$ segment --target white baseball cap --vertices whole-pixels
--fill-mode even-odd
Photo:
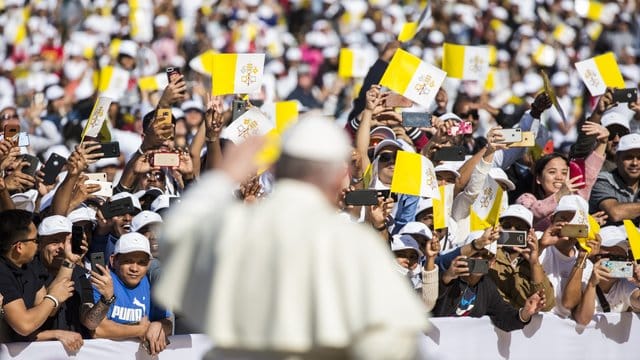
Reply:
[[[351,151],[351,143],[344,129],[340,128],[336,123],[328,118],[317,116],[313,116],[305,119],[302,119],[288,129],[283,135],[282,148],[282,153],[301,159],[325,162],[342,162],[347,160]]]
[[[122,235],[118,240],[115,245],[113,254],[125,254],[139,251],[147,253],[151,257],[150,247],[149,240],[143,235],[136,232],[131,232]]]
[[[416,234],[424,236],[432,240],[432,234],[431,230],[427,226],[427,225],[421,222],[417,222],[413,221],[414,222],[409,222],[404,226],[400,229],[399,233],[400,235],[405,234]]]
[[[18,193],[11,195],[11,199],[14,204],[15,208],[18,209],[25,210],[30,212],[34,212],[37,198],[38,196],[38,190],[31,189],[23,193]]]
[[[431,198],[420,198],[418,202],[415,214],[417,215],[421,213],[423,211],[429,209],[433,207],[433,202]]]
[[[458,168],[453,164],[450,162],[445,162],[435,167],[435,171],[436,173],[441,172],[450,172],[454,174],[456,178],[460,177],[460,173],[458,172]]]
[[[407,234],[402,235],[395,235],[392,237],[391,248],[392,251],[398,251],[407,249],[411,249],[416,251],[420,255],[418,256],[423,256],[423,252],[419,248],[417,241],[411,236]]]
[[[49,87],[48,87],[45,93],[46,99],[50,101],[56,100],[61,98],[64,97],[64,89],[58,85],[53,85]]]
[[[562,71],[561,71],[554,73],[551,79],[551,85],[555,87],[559,87],[569,85],[570,81],[569,77],[567,73]]]
[[[71,233],[72,229],[72,224],[67,217],[59,215],[55,215],[44,218],[38,227],[38,235],[45,236],[62,233]]]
[[[500,219],[507,217],[513,217],[518,218],[524,220],[531,228],[533,224],[533,215],[531,211],[523,206],[518,204],[510,205],[510,206],[500,214]]]
[[[630,128],[630,124],[629,119],[620,113],[621,112],[609,110],[602,115],[601,120],[601,126],[608,127],[612,125],[618,125],[623,127],[629,130]]]
[[[587,201],[579,195],[566,195],[561,197],[555,210],[554,213],[555,214],[559,212],[570,211],[576,211],[576,212],[581,210],[588,213],[588,209],[589,207]]]
[[[155,212],[151,211],[145,210],[133,217],[131,224],[131,231],[136,232],[146,226],[150,224],[157,223],[162,223],[163,221],[160,215]]]
[[[96,215],[96,211],[89,207],[81,207],[74,210],[67,215],[67,217],[71,223],[74,223],[82,221],[90,221],[94,223],[97,222]]]
[[[492,167],[489,172],[489,176],[496,181],[500,183],[502,183],[507,186],[508,190],[511,191],[515,189],[515,184],[509,179],[507,175],[501,168],[493,167]]]
[[[119,50],[119,54],[130,56],[130,57],[134,58],[137,56],[138,46],[134,41],[130,40],[123,40],[120,44]]]
[[[150,208],[151,211],[157,212],[160,210],[165,209],[170,207],[170,197],[172,196],[166,195],[160,195],[151,203]]]
[[[617,246],[623,248],[626,252],[629,248],[629,243],[627,239],[627,235],[624,229],[624,226],[603,226],[600,230],[599,234],[602,240],[602,246],[609,247]]]
[[[390,128],[385,126],[377,126],[370,131],[370,138],[377,137],[381,137],[384,139],[396,139],[396,135],[394,131]]]
[[[201,102],[193,100],[188,100],[182,103],[181,109],[184,113],[190,110],[196,110],[200,112],[204,113],[204,108]]]
[[[441,114],[443,115],[439,116],[440,120],[444,121],[449,120],[462,121],[462,119],[457,115],[455,113],[449,112],[450,113]]]
[[[635,149],[640,149],[640,134],[634,133],[630,134],[628,134],[620,138],[616,152],[621,152],[630,150]]]
[[[403,148],[401,143],[396,140],[392,139],[385,139],[383,140],[377,144],[374,150],[374,158],[376,158],[382,149],[386,147],[394,147],[398,149],[398,150],[402,150]]]

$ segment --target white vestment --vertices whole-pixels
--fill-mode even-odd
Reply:
[[[250,206],[234,202],[231,196],[233,185],[222,173],[215,172],[205,176],[170,213],[165,225],[163,252],[171,255],[163,260],[163,276],[155,289],[156,300],[169,308],[180,312],[209,335],[217,348],[247,351],[313,354],[316,349],[342,349],[346,357],[362,359],[402,359],[415,357],[417,334],[427,328],[427,313],[419,298],[401,275],[396,272],[391,252],[379,235],[365,226],[351,223],[338,216],[336,211],[316,187],[299,181],[281,180],[276,184],[274,192],[265,200]]]

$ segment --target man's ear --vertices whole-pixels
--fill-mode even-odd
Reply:
[[[112,254],[109,259],[109,265],[111,269],[115,269],[115,260],[117,255]]]

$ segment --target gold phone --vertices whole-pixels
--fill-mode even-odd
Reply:
[[[534,147],[535,145],[535,136],[533,132],[528,131],[526,132],[522,132],[522,141],[512,143],[507,146],[511,148],[516,147]]]
[[[156,110],[155,118],[159,125],[160,124],[171,124],[171,109],[164,108],[160,108]]]
[[[567,224],[562,227],[560,231],[560,235],[564,237],[575,238],[586,238],[588,235],[588,229],[587,225],[579,224]]]

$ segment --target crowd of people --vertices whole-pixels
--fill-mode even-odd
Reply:
[[[221,334],[233,327],[223,315],[218,325],[200,316],[210,311],[183,298],[194,284],[162,281],[162,268],[208,261],[175,246],[184,237],[203,237],[224,228],[222,238],[270,239],[290,243],[296,231],[313,233],[315,226],[303,227],[315,214],[280,205],[296,199],[320,207],[327,218],[320,233],[339,222],[360,224],[334,237],[348,244],[347,234],[379,240],[369,250],[374,270],[394,294],[418,298],[395,301],[407,306],[393,323],[406,318],[406,330],[423,330],[430,316],[490,316],[495,326],[505,331],[521,329],[540,311],[575,320],[582,327],[598,312],[640,311],[640,265],[635,264],[624,219],[640,225],[640,100],[620,103],[611,87],[602,96],[590,96],[573,63],[612,50],[627,88],[637,90],[640,83],[640,12],[635,1],[607,2],[599,18],[585,16],[575,1],[482,1],[314,0],[87,1],[6,0],[0,18],[4,33],[0,45],[0,130],[18,129],[19,136],[0,140],[0,293],[1,299],[0,342],[59,340],[70,354],[79,351],[85,338],[139,339],[151,355],[166,349],[169,335],[204,331]],[[443,43],[492,46],[495,50],[493,84],[447,78],[430,106],[391,107],[385,103],[391,93],[378,84],[399,47],[436,66],[441,66]],[[330,117],[333,127],[344,128],[338,135],[325,124],[292,132],[302,140],[284,137],[281,160],[262,173],[244,164],[252,159],[221,133],[236,117],[234,103],[257,108],[285,100],[298,101],[299,125]],[[375,206],[353,206],[344,201],[350,192],[365,189],[390,190],[398,151],[420,153],[434,164],[438,186],[453,185],[452,201],[445,210],[446,226],[435,226],[436,200],[405,194],[380,196]],[[227,53],[266,53],[261,91],[247,96],[210,96],[211,78],[201,55],[210,50]],[[112,98],[106,125],[111,140],[119,144],[119,157],[105,157],[99,138],[80,139],[99,95]],[[473,205],[482,198],[486,179],[493,179],[503,191],[497,223],[472,232]],[[371,61],[365,78],[338,77],[339,49],[347,47],[364,52]],[[248,287],[260,282],[264,272],[242,272],[263,251],[278,251],[255,243],[242,244],[244,261],[231,274],[243,274]],[[503,136],[503,129],[529,130],[552,146],[509,147]],[[431,10],[413,38],[403,43],[395,40],[407,21],[416,21],[427,3]],[[290,257],[314,261],[332,253],[322,245],[315,250],[299,248],[285,260],[306,267]],[[430,127],[403,127],[402,111],[431,113]],[[54,155],[67,160],[54,181],[47,181],[42,166]],[[340,291],[330,280],[313,278],[311,283],[327,302]],[[163,74],[168,67],[181,69],[162,86],[142,86],[138,79]],[[525,232],[526,239],[520,247],[496,246],[505,231]],[[456,146],[464,148],[464,161],[437,161],[437,152]],[[613,277],[608,260],[632,263],[628,277]],[[277,335],[268,341],[299,350],[310,344]],[[311,189],[290,182],[311,181],[333,205],[329,212]],[[154,160],[156,154],[175,153],[177,166],[156,166]],[[219,302],[230,306],[252,290],[238,288]],[[379,336],[377,346],[364,342],[381,357],[393,348]],[[232,335],[214,342],[232,347],[248,345]],[[171,122],[160,121],[157,109],[171,109]],[[590,233],[570,234],[566,229],[584,224]],[[539,69],[549,74],[553,95],[545,87]],[[389,279],[387,269],[407,284],[402,288]],[[289,210],[287,226],[272,214]],[[385,289],[373,286],[367,295],[384,297]],[[471,134],[455,134],[462,123],[471,125]],[[236,203],[258,212],[245,214],[233,210]],[[348,170],[341,172],[336,165],[348,155]],[[279,299],[278,294],[262,289],[266,299]],[[329,336],[320,345],[343,344]],[[250,218],[255,229],[233,219]],[[155,299],[155,286],[162,288],[164,299]],[[276,266],[255,260],[262,271]],[[354,278],[346,276],[345,285],[357,288]],[[208,230],[186,236],[204,223]],[[206,173],[226,174],[226,178],[207,178]],[[337,208],[339,221],[327,216]],[[287,325],[289,317],[275,317]]]

